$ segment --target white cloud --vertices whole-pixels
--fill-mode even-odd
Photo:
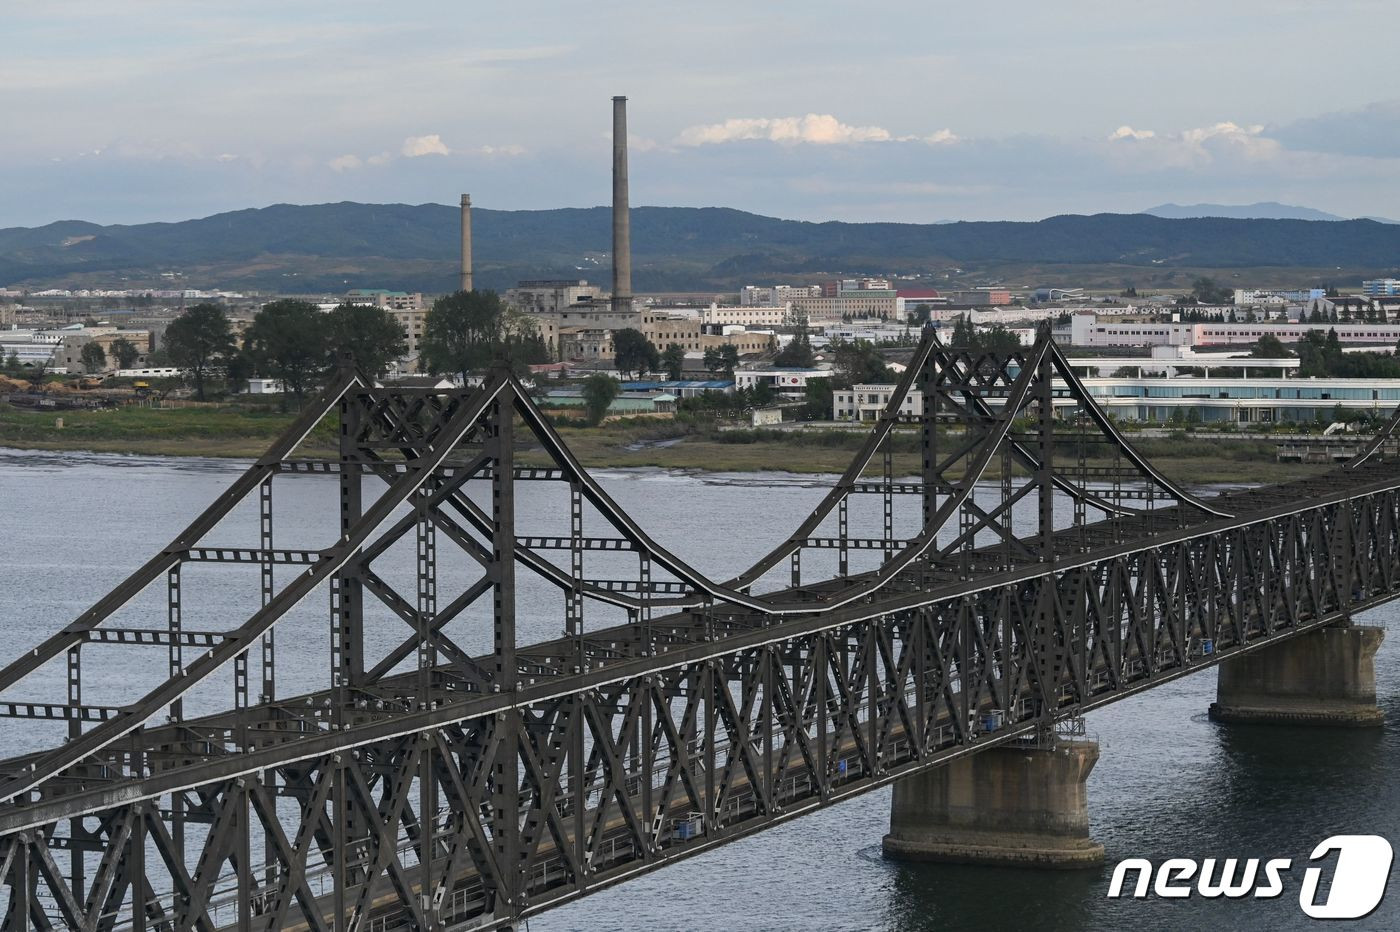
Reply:
[[[808,114],[802,117],[760,118],[733,118],[717,124],[693,126],[681,131],[678,141],[683,145],[694,146],[749,140],[766,140],[789,145],[804,143],[824,145],[890,141],[893,137],[887,129],[874,126],[854,126],[842,123],[835,116],[828,114]]]
[[[519,156],[525,154],[526,150],[523,146],[511,144],[501,146],[483,145],[476,150],[482,155],[491,156],[501,156],[510,157]]]
[[[370,157],[366,160],[368,165],[375,166],[381,166],[390,163],[393,159],[392,154],[385,152]]]
[[[945,128],[923,137],[922,141],[931,145],[951,144],[960,141],[960,138],[949,129]]]
[[[332,159],[326,164],[335,172],[340,172],[351,171],[362,167],[363,163],[361,159],[357,156],[352,154],[345,154]]]
[[[1139,130],[1127,125],[1122,125],[1109,136],[1111,140],[1129,139],[1136,140],[1150,139],[1157,135],[1154,131],[1145,129]]]
[[[1169,168],[1201,169],[1222,163],[1256,163],[1275,160],[1287,154],[1279,141],[1264,135],[1264,127],[1259,124],[1242,125],[1227,120],[1210,125],[1186,129],[1179,132],[1159,134],[1149,130],[1138,130],[1124,124],[1108,137],[1110,144],[1127,141],[1135,144],[1123,149],[1119,155],[1130,160],[1138,170],[1155,170]]]
[[[409,137],[404,140],[401,150],[403,157],[412,158],[433,155],[449,155],[451,151],[438,134],[431,134],[422,136]]]

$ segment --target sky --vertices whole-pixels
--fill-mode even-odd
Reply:
[[[1148,0],[971,3],[712,0],[702,4],[536,0],[520,3],[354,0],[6,0],[0,7],[0,115],[0,229],[66,219],[116,223],[176,220],[274,203],[385,202],[454,204],[467,191],[479,208],[520,209],[591,206],[608,202],[612,95],[628,95],[632,205],[722,206],[793,219],[920,222],[966,219],[1031,220],[1062,213],[1133,212],[1161,203],[1280,201],[1352,216],[1400,216],[1400,80],[1383,48],[1395,0]]]

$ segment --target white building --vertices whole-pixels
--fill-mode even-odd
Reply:
[[[833,416],[835,420],[862,421],[875,421],[889,402],[897,386],[890,384],[858,384],[849,389],[833,390]],[[911,389],[904,398],[900,410],[901,416],[914,417],[922,413],[922,392]]]
[[[1383,297],[1400,296],[1400,279],[1387,278],[1363,281],[1362,286],[1363,294],[1370,297]]]
[[[734,373],[736,388],[743,389],[751,389],[763,384],[776,393],[797,396],[803,395],[810,380],[831,378],[832,370],[822,368],[769,367],[738,368]]]
[[[1201,370],[1208,377],[1217,369],[1242,369],[1243,375],[1288,377],[1296,374],[1302,362],[1296,357],[1273,359],[1254,358],[1243,352],[1223,352],[1197,353],[1189,347],[1156,346],[1149,357],[1133,356],[1118,357],[1100,356],[1074,356],[1067,359],[1071,369],[1082,377],[1094,377],[1112,375],[1125,370],[1136,376],[1163,375],[1168,378],[1175,378],[1184,370]]]
[[[353,289],[346,294],[343,300],[344,304],[367,305],[394,311],[416,310],[425,308],[422,293],[410,293],[380,289]]]
[[[1071,318],[1069,338],[1072,345],[1090,347],[1135,346],[1187,346],[1252,345],[1266,335],[1273,336],[1285,343],[1298,342],[1310,331],[1328,332],[1333,329],[1342,343],[1395,345],[1400,339],[1400,324],[1367,323],[1363,322],[1344,323],[1266,322],[1244,323],[1125,322],[1102,320],[1090,314],[1077,314]]]
[[[1140,422],[1171,423],[1267,423],[1331,421],[1340,410],[1379,418],[1389,415],[1400,403],[1400,379],[1168,377],[1084,378],[1083,383],[1100,407],[1118,419]],[[874,421],[884,409],[896,388],[890,384],[862,384],[848,390],[833,392],[833,414],[836,420]],[[911,389],[901,407],[901,415],[913,417],[922,411],[922,394]],[[1078,405],[1069,397],[1056,398],[1056,410],[1066,415]]]
[[[772,306],[721,306],[716,303],[711,303],[708,308],[701,311],[700,316],[701,323],[707,325],[729,325],[770,327],[783,326],[791,320],[791,303]]]
[[[1316,288],[1281,291],[1252,289],[1235,289],[1234,304],[1238,307],[1267,306],[1282,306],[1292,304],[1301,304],[1325,298],[1326,294],[1325,289]]]

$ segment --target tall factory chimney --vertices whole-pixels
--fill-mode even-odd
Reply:
[[[613,165],[612,240],[613,266],[612,308],[615,314],[631,313],[633,309],[631,271],[630,230],[627,153],[626,96],[614,96],[613,101]]]
[[[461,194],[461,261],[459,291],[473,291],[473,282],[471,230],[471,202],[469,194]]]

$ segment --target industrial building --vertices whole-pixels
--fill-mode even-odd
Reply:
[[[589,304],[603,300],[604,294],[600,288],[583,279],[567,280],[530,280],[520,281],[515,288],[508,289],[502,299],[508,304],[534,314],[556,313],[577,305]]]

